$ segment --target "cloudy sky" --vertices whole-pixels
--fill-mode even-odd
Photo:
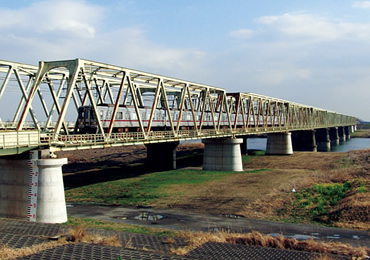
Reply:
[[[0,0],[0,59],[35,64],[42,60],[59,60],[83,58],[221,87],[230,92],[251,92],[280,98],[356,116],[363,120],[370,121],[370,1],[324,0],[279,1],[273,0],[111,0],[55,0],[51,1],[25,0]]]

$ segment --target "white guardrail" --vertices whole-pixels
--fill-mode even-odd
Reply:
[[[62,148],[68,148],[85,146],[110,145],[124,145],[155,142],[161,142],[177,140],[196,139],[232,136],[246,134],[258,134],[287,131],[289,127],[271,127],[261,128],[237,129],[231,130],[230,128],[217,130],[211,129],[202,129],[201,131],[191,130],[185,130],[179,131],[176,136],[172,131],[155,131],[145,135],[141,132],[114,133],[109,136],[100,134],[87,134],[65,135],[58,135],[45,133],[41,133],[35,130],[17,131],[0,131],[0,149],[6,149],[22,147],[52,147],[56,150],[65,150]]]
[[[18,132],[10,131],[0,132],[0,149],[14,148],[19,147],[36,147],[40,145],[40,141],[41,137],[40,132],[32,130],[33,131],[26,131]]]
[[[229,128],[217,130],[211,129],[201,129],[201,131],[191,130],[181,130],[176,135],[171,131],[154,131],[147,134],[140,132],[136,132],[114,133],[109,136],[101,134],[87,134],[65,135],[58,135],[46,133],[41,133],[37,130],[13,131],[0,131],[0,149],[7,149],[23,147],[51,147],[56,151],[60,150],[81,149],[84,145],[87,149],[92,146],[100,146],[100,147],[120,145],[133,145],[141,143],[162,142],[178,140],[197,139],[223,137],[231,136],[260,134],[282,132],[296,130],[303,130],[306,128],[287,127],[271,127],[245,128],[231,129]],[[313,127],[306,127],[307,131]],[[334,126],[326,126],[330,127]]]

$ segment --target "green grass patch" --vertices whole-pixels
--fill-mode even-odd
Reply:
[[[266,151],[262,150],[248,150],[248,155],[244,155],[242,156],[242,160],[244,163],[250,161],[253,157],[258,156],[264,156]]]
[[[370,129],[358,129],[357,131],[350,134],[352,138],[370,138]]]
[[[136,225],[132,225],[128,224],[103,221],[87,218],[83,218],[69,217],[67,222],[63,225],[72,226],[70,227],[80,226],[86,228],[102,229],[107,230],[111,230],[123,232],[135,233],[153,235],[159,236],[174,237],[176,236],[177,232],[175,231],[165,229],[153,228]]]
[[[327,214],[329,206],[333,207],[342,199],[344,198],[346,193],[351,187],[351,183],[345,182],[346,183],[324,184],[315,184],[313,188],[308,188],[302,191],[295,194],[296,200],[295,205],[300,208],[308,208],[311,216],[314,217],[322,215]]]
[[[98,183],[70,189],[66,191],[66,199],[68,202],[85,203],[91,203],[107,205],[121,205],[128,206],[147,205],[155,201],[166,197],[169,189],[173,189],[173,185],[199,185],[207,182],[220,180],[232,174],[238,174],[241,172],[211,171],[204,171],[183,169],[185,170],[177,170],[161,172],[157,172],[143,175],[139,177],[122,179],[118,180]]]
[[[353,186],[353,182],[348,182],[343,183],[325,184],[316,184],[312,187],[304,189],[298,192],[294,193],[293,203],[277,211],[278,215],[282,218],[289,219],[289,222],[295,222],[316,221],[323,223],[331,208],[338,204],[339,201],[346,197],[347,192],[351,190]]]

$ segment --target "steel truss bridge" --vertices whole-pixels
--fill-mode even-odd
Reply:
[[[182,140],[241,136],[246,135],[303,130],[355,125],[357,120],[353,117],[322,109],[297,103],[251,93],[227,93],[225,89],[112,65],[81,59],[60,61],[40,62],[38,66],[0,60],[0,155],[18,154],[28,150],[39,148],[54,151],[86,149]],[[79,131],[77,120],[80,107],[90,107],[94,117],[95,132],[91,134]],[[133,114],[129,120],[134,127],[116,128],[120,107],[128,107]],[[111,109],[109,116],[104,118],[98,109],[103,104]],[[156,114],[159,110],[166,115],[161,119],[162,127],[155,126]],[[147,114],[141,113],[144,107]]]

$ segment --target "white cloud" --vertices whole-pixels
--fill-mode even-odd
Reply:
[[[301,81],[306,80],[310,78],[312,73],[311,73],[310,69],[298,68],[291,67],[289,68],[280,68],[274,67],[276,68],[272,68],[264,70],[259,71],[258,76],[258,80],[262,83],[267,85],[267,86],[271,85],[275,86],[280,85],[287,82],[288,81]]]
[[[306,40],[325,41],[330,41],[348,38],[353,39],[353,37],[370,41],[370,24],[358,24],[328,19],[330,18],[305,13],[293,14],[288,13],[278,16],[264,16],[256,20],[267,27],[266,29],[275,30],[286,36],[305,38]]]
[[[205,69],[203,67],[206,56],[205,52],[195,49],[176,48],[159,45],[147,39],[145,31],[138,27],[133,28],[125,28],[110,32],[102,33],[97,41],[97,43],[94,47],[96,52],[100,59],[122,66],[145,70],[155,73],[166,74],[172,76],[178,76],[185,77],[187,74],[191,80],[191,74],[201,73]]]
[[[370,8],[370,1],[357,1],[353,3],[352,7],[355,8]]]
[[[356,115],[356,111],[368,111],[360,103],[369,96],[367,63],[369,59],[370,24],[358,23],[305,13],[288,13],[280,15],[264,16],[256,20],[257,29],[243,28],[230,32],[229,36],[235,39],[228,48],[213,53],[195,48],[179,47],[168,45],[168,39],[159,31],[157,36],[162,36],[165,43],[160,44],[150,39],[146,30],[146,21],[141,21],[140,25],[126,25],[124,19],[113,28],[106,26],[110,14],[117,10],[110,10],[108,6],[98,6],[82,0],[50,1],[34,2],[27,7],[15,10],[0,8],[0,47],[2,51],[1,59],[37,64],[38,60],[55,60],[70,59],[78,57],[185,79],[222,87],[230,91],[254,92],[335,110],[349,108],[348,113]],[[345,94],[337,90],[346,87],[352,90]],[[330,105],[327,97],[333,97]],[[362,112],[364,120],[369,116]],[[177,37],[176,33],[170,37]]]
[[[30,37],[43,37],[44,39],[53,36],[56,40],[67,36],[76,38],[94,38],[96,30],[96,27],[102,19],[104,8],[97,6],[88,4],[83,1],[63,0],[57,1],[48,1],[36,2],[29,6],[19,10],[0,9],[0,15],[2,18],[0,24],[0,29],[3,35],[7,33],[11,33],[23,35],[27,35]]]
[[[123,23],[120,28],[113,30],[109,28],[103,28],[104,17],[111,11],[101,6],[94,5],[82,0],[60,0],[58,1],[46,1],[36,2],[25,8],[14,10],[0,9],[0,17],[5,18],[0,20],[0,47],[3,51],[2,59],[36,64],[40,60],[50,60],[69,59],[77,57],[100,61],[133,68],[172,75],[188,75],[192,72],[199,75],[205,70],[206,66],[202,66],[205,56],[205,52],[195,49],[177,48],[159,45],[149,40],[144,30],[139,27],[125,27]]]
[[[244,39],[248,39],[253,37],[255,35],[255,31],[254,31],[250,29],[241,29],[239,30],[230,32],[230,36],[234,38]]]

